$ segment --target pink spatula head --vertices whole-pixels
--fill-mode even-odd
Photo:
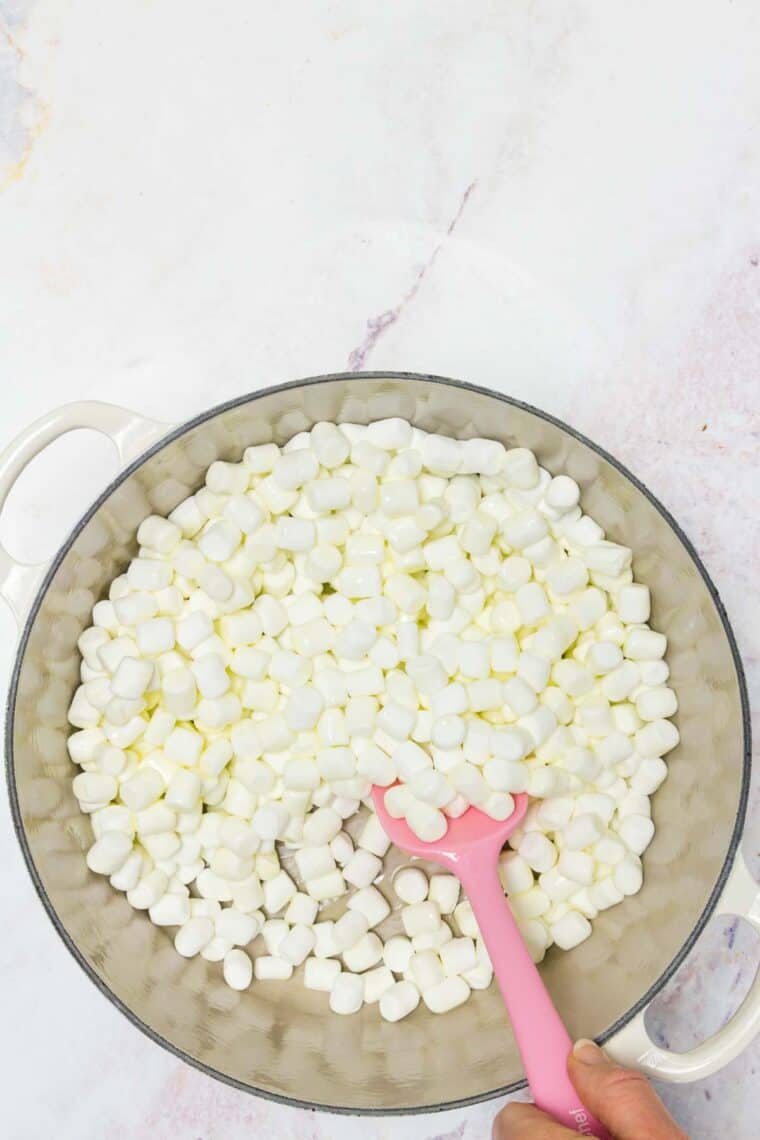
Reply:
[[[374,785],[372,793],[377,815],[386,833],[398,847],[410,854],[426,858],[450,867],[457,877],[462,878],[457,868],[463,861],[488,859],[494,864],[506,841],[522,822],[528,808],[528,798],[526,794],[519,794],[514,797],[515,809],[506,820],[495,820],[471,806],[461,817],[448,819],[448,829],[443,838],[431,843],[420,840],[403,819],[397,819],[389,815],[385,807],[384,796],[387,788]]]
[[[497,858],[505,842],[523,820],[528,806],[527,795],[515,795],[515,810],[507,820],[494,820],[471,806],[461,817],[449,820],[446,835],[430,844],[419,839],[403,820],[391,817],[384,807],[385,788],[374,785],[372,794],[378,817],[388,836],[400,849],[446,866],[462,882],[490,957],[510,1018],[534,1100],[537,1106],[574,1132],[611,1140],[603,1125],[582,1105],[568,1076],[566,1066],[572,1042],[531,958],[507,902],[498,874]]]

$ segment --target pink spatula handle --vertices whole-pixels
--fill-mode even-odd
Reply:
[[[485,866],[481,857],[470,858],[463,852],[457,860],[457,873],[465,889],[487,948],[509,1014],[532,1094],[538,1107],[571,1130],[605,1140],[610,1140],[609,1134],[601,1123],[582,1105],[567,1073],[566,1063],[572,1047],[570,1038],[530,956],[507,902],[495,867]]]

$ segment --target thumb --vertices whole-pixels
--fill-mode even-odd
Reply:
[[[649,1140],[688,1140],[687,1136],[675,1123],[643,1074],[615,1065],[597,1045],[585,1039],[577,1042],[568,1060],[569,1075],[585,1106],[598,1117],[618,1140],[640,1140],[645,1137]]]

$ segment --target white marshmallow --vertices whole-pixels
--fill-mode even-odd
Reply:
[[[267,955],[257,957],[253,963],[254,973],[257,980],[287,980],[292,976],[294,967],[289,961],[273,956]]]
[[[406,821],[413,832],[424,842],[434,842],[441,838],[445,835],[448,826],[445,817],[441,811],[429,805],[413,799],[406,813]]]
[[[286,906],[297,892],[296,884],[284,870],[280,870],[263,884],[264,898],[264,910],[270,915],[278,913]]]
[[[654,825],[651,819],[642,815],[631,815],[619,821],[615,828],[620,838],[635,855],[641,855],[653,838],[654,832]]]
[[[346,882],[358,888],[368,887],[382,873],[382,860],[370,852],[360,848],[354,852],[343,868],[343,874]]]
[[[103,875],[112,875],[121,869],[132,851],[132,836],[122,832],[116,831],[107,831],[90,847],[85,861],[92,872]]]
[[[279,944],[278,955],[295,966],[301,965],[314,948],[316,939],[312,928],[304,924],[297,924],[292,927]]]
[[[407,904],[414,904],[423,902],[428,896],[429,885],[427,877],[423,871],[417,867],[410,866],[401,868],[393,875],[393,889],[401,901]]]
[[[479,929],[472,910],[471,904],[465,899],[456,906],[454,913],[454,919],[462,935],[473,938],[477,938],[480,934]]]
[[[414,1011],[419,1003],[420,996],[417,988],[411,981],[399,981],[385,991],[379,999],[380,1013],[384,1020],[394,1022],[401,1020]]]
[[[348,1015],[358,1012],[363,1003],[364,985],[362,978],[357,974],[342,972],[335,980],[330,992],[329,1005],[331,1010],[335,1013],[343,1015]]]
[[[329,993],[341,972],[341,966],[337,960],[331,959],[308,958],[305,963],[304,976],[304,984],[307,989]]]
[[[310,880],[307,884],[308,893],[319,902],[340,897],[346,890],[345,881],[340,871],[335,870]]]
[[[437,929],[441,924],[440,912],[437,904],[431,901],[422,901],[406,906],[402,910],[402,921],[406,934],[410,938],[423,933],[429,933]]]
[[[409,964],[409,972],[413,981],[422,992],[441,983],[445,976],[438,953],[432,950],[423,950],[413,954]]]
[[[634,741],[636,750],[644,757],[655,756],[662,756],[677,746],[680,736],[677,727],[670,721],[658,719],[649,722],[635,732]]]
[[[373,932],[367,932],[350,947],[344,950],[342,955],[345,966],[354,973],[362,973],[375,966],[382,961],[383,944],[378,936]]]
[[[454,938],[442,947],[439,952],[444,974],[447,976],[462,975],[476,968],[478,962],[474,940],[468,937]]]
[[[666,638],[661,634],[649,629],[634,627],[627,632],[623,649],[626,658],[636,661],[650,661],[657,660],[663,657],[666,649]]]
[[[546,836],[539,832],[529,832],[522,840],[518,848],[520,856],[532,870],[539,872],[548,871],[557,862],[557,851],[555,846]]]
[[[442,982],[425,990],[422,994],[423,1001],[429,1010],[434,1013],[445,1013],[464,1003],[470,995],[470,989],[465,980],[460,976],[448,977]]]
[[[453,913],[459,901],[460,887],[459,881],[454,875],[444,874],[433,874],[429,880],[428,897],[437,904],[441,914],[445,915]]]
[[[590,814],[581,814],[569,822],[562,830],[563,846],[570,851],[578,851],[591,846],[601,837],[604,831],[603,823],[597,816]]]
[[[403,974],[408,970],[414,951],[411,940],[402,935],[395,935],[387,940],[384,947],[383,958],[386,966],[396,974]]]
[[[578,945],[590,936],[592,928],[588,919],[577,911],[570,910],[561,918],[550,926],[551,935],[555,943],[563,950],[569,950]]]
[[[367,921],[369,929],[378,925],[390,914],[390,906],[379,890],[372,886],[367,886],[356,891],[349,900],[348,907],[350,911],[358,911]]]

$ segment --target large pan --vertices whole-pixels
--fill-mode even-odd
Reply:
[[[645,857],[644,890],[596,918],[592,937],[571,953],[550,952],[542,973],[571,1032],[601,1037],[615,1057],[658,1077],[684,1082],[708,1075],[732,1059],[760,1028],[760,976],[726,1027],[696,1049],[680,1055],[654,1046],[647,1033],[644,1012],[714,914],[741,915],[760,929],[760,896],[739,851],[751,767],[747,696],[736,644],[715,587],[681,529],[645,487],[604,451],[549,415],[495,393],[436,377],[394,373],[324,376],[244,396],[172,429],[107,404],[85,403],[66,406],[35,423],[0,457],[0,508],[19,472],[40,449],[68,430],[98,428],[115,442],[124,469],[89,508],[49,566],[23,567],[0,548],[0,588],[22,627],[8,700],[6,740],[8,783],[17,834],[39,897],[66,946],[100,990],[149,1037],[214,1077],[279,1100],[341,1111],[404,1112],[450,1108],[515,1090],[524,1083],[519,1057],[495,986],[441,1020],[420,1008],[410,1020],[388,1025],[369,1007],[351,1019],[327,1013],[323,997],[294,984],[258,983],[242,996],[224,987],[216,964],[178,958],[168,936],[85,866],[90,827],[71,794],[72,767],[65,748],[67,707],[78,676],[77,639],[95,602],[136,551],[135,528],[149,512],[166,513],[201,484],[206,467],[217,457],[237,461],[252,442],[281,442],[320,419],[363,422],[398,414],[424,429],[460,437],[487,436],[532,448],[550,472],[566,471],[581,484],[584,505],[614,539],[634,548],[636,576],[653,590],[654,624],[668,636],[672,682],[679,695],[681,745],[668,756],[670,776],[654,798],[656,836]]]

